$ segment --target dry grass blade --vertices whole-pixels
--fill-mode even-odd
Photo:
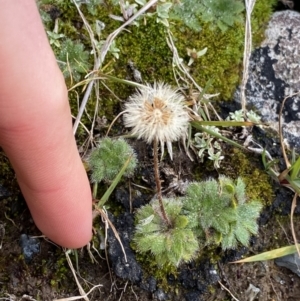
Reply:
[[[291,166],[291,165],[287,157],[283,140],[282,121],[282,115],[284,106],[287,99],[294,96],[298,95],[300,92],[300,91],[286,97],[282,102],[280,109],[279,116],[279,134],[281,147],[286,165],[286,166],[288,170]],[[293,219],[294,211],[296,207],[297,198],[298,194],[296,192],[295,194],[292,202],[291,211],[291,215],[290,220],[291,218],[291,226],[292,234],[297,251],[297,252],[300,257],[300,251],[295,232],[294,228],[294,224]]]
[[[108,223],[112,230],[115,236],[119,243],[121,248],[124,255],[124,256],[126,263],[128,262],[127,259],[126,253],[123,245],[119,235],[116,229],[112,223],[109,219],[107,215],[104,210],[100,208],[96,208],[95,210],[97,210],[103,219]]]
[[[243,73],[241,87],[241,106],[244,113],[246,112],[246,97],[245,93],[246,89],[246,85],[248,80],[249,63],[251,54],[252,46],[252,41],[251,20],[251,14],[255,4],[256,0],[245,0],[246,12],[245,36],[244,46],[243,65]]]
[[[80,124],[89,136],[91,133],[85,125],[80,121]],[[73,119],[76,119],[76,117],[72,115],[71,115]]]
[[[291,254],[295,253],[297,249],[295,245],[291,245],[293,246],[288,246],[276,249],[269,251],[256,255],[240,260],[232,262],[233,263],[246,263],[260,261],[264,261],[273,259],[277,258]],[[300,246],[299,243],[297,247],[299,247]]]
[[[80,296],[74,297],[63,299],[57,299],[53,301],[71,300],[84,299],[85,301],[89,301],[88,294],[86,294],[80,283],[78,279],[74,268],[71,260],[69,256],[69,254],[71,250],[65,250],[65,255],[69,266],[76,282],[77,286],[79,290]],[[77,299],[74,299],[75,298]]]
[[[109,127],[106,133],[105,137],[108,137],[108,135],[112,127],[117,120],[125,113],[127,112],[125,111],[123,111],[119,113],[113,120],[109,126]]]

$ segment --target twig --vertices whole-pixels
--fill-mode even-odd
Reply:
[[[96,207],[96,211],[98,211],[103,219],[106,221],[111,228],[114,233],[115,236],[119,243],[123,253],[124,254],[125,262],[128,263],[128,262],[125,250],[119,235],[116,229],[112,223],[109,219],[104,208],[100,208]]]
[[[124,286],[124,288],[123,288],[120,296],[118,300],[119,301],[121,301],[123,296],[124,292],[126,292],[127,284],[128,286],[128,281],[127,281]]]
[[[139,301],[139,299],[132,286],[131,285],[131,290],[133,293],[137,301]]]
[[[227,291],[232,297],[235,301],[239,301],[231,292],[231,291],[224,286],[220,281],[218,281],[221,287]]]

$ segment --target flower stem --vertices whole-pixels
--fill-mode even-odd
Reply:
[[[166,214],[165,209],[163,203],[161,189],[161,185],[159,172],[158,159],[158,146],[157,139],[154,139],[153,145],[154,157],[154,168],[155,178],[157,190],[157,197],[159,202],[161,214],[162,214],[163,219],[167,225],[170,225],[170,222]]]

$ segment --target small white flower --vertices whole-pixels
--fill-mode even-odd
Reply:
[[[160,142],[163,148],[163,146],[166,141],[171,158],[173,156],[170,152],[171,142],[176,141],[185,135],[187,131],[189,119],[189,115],[184,103],[184,96],[179,93],[168,85],[161,83],[154,83],[153,86],[148,85],[138,89],[138,91],[129,98],[129,102],[125,104],[124,119],[125,127],[132,127],[132,134],[137,135],[138,138],[144,139],[147,143],[151,143],[155,139]]]

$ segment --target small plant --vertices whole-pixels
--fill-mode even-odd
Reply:
[[[221,146],[217,139],[214,137],[203,131],[204,132],[199,132],[195,134],[194,139],[193,146],[199,150],[198,155],[202,163],[207,152],[208,156],[208,159],[212,160],[214,162],[214,166],[216,169],[220,167],[220,161],[224,159],[224,156],[221,155]],[[205,126],[205,128],[210,130],[218,134],[219,133],[219,129],[217,127],[213,126]]]
[[[58,48],[62,47],[61,46],[60,41],[58,41],[66,36],[63,34],[59,34],[54,32],[48,31],[47,32],[47,33],[49,40],[50,45],[54,45],[55,46]]]
[[[204,55],[207,51],[207,47],[203,48],[202,50],[198,51],[195,48],[191,49],[187,48],[187,54],[190,58],[188,64],[188,66],[191,66],[195,60],[199,58]]]
[[[105,138],[100,140],[97,148],[93,150],[89,157],[88,162],[89,166],[92,171],[92,175],[91,177],[93,182],[98,183],[102,181],[102,180],[111,181],[115,178],[120,171],[126,161],[129,157],[133,157],[130,162],[125,171],[124,175],[128,176],[132,175],[135,168],[137,164],[137,160],[134,151],[130,145],[123,139],[117,139]]]
[[[156,262],[159,266],[163,266],[167,264],[171,264],[177,266],[183,261],[190,261],[195,255],[199,247],[196,236],[190,226],[188,218],[181,213],[182,206],[181,202],[175,199],[163,199],[165,211],[170,224],[166,223],[161,215],[159,202],[156,200],[138,210],[136,217],[137,222],[135,234],[133,240],[137,250],[142,253],[149,252],[153,254]]]
[[[74,42],[70,39],[66,39],[65,41],[61,43],[60,51],[58,55],[58,60],[64,75],[67,78],[72,77],[75,81],[79,81],[82,75],[87,73],[91,66],[89,62],[90,55],[88,51],[84,50],[84,45],[78,42]]]
[[[205,22],[210,23],[212,28],[216,27],[220,28],[224,33],[228,28],[233,26],[237,22],[243,22],[243,16],[242,14],[245,8],[242,0],[205,0],[199,1],[191,0],[187,0],[181,2],[174,6],[173,12],[171,15],[172,18],[180,20],[186,24],[187,26],[196,31],[201,31],[200,20]]]
[[[224,32],[230,27],[232,27],[235,23],[239,22],[243,22],[243,16],[242,12],[243,12],[245,8],[242,0],[202,0],[199,5],[201,12],[201,19],[205,22],[210,22],[213,26],[217,26]]]
[[[153,142],[153,148],[154,154],[153,158],[155,179],[157,192],[156,198],[152,203],[141,208],[137,214],[137,223],[134,241],[138,252],[144,253],[149,251],[153,254],[158,265],[171,264],[177,266],[182,261],[186,261],[190,260],[198,249],[198,243],[193,232],[189,226],[188,218],[180,214],[182,206],[178,201],[170,199],[163,199],[162,195],[158,159],[158,141],[162,145],[162,153],[165,142],[172,160],[172,142],[184,137],[187,133],[189,119],[189,115],[184,103],[184,96],[180,94],[169,86],[162,83],[156,83],[152,86],[143,86],[133,95],[129,98],[129,102],[125,104],[124,119],[124,123],[126,127],[131,127],[133,134],[149,143]]]
[[[221,176],[218,181],[212,179],[204,182],[197,182],[191,183],[187,189],[187,194],[183,201],[184,206],[183,208],[185,213],[189,218],[192,227],[198,229],[199,237],[204,235],[208,243],[220,243],[223,249],[229,249],[236,248],[239,241],[244,247],[248,245],[251,234],[257,234],[258,230],[258,226],[256,221],[262,208],[262,204],[255,200],[247,201],[245,188],[245,184],[240,177],[235,181],[227,177]]]
[[[200,32],[201,31],[200,18],[201,8],[199,4],[200,2],[192,0],[185,0],[187,1],[177,3],[179,4],[175,4],[170,13],[170,18],[173,19],[181,21],[188,27],[196,32]]]
[[[241,121],[247,121],[244,119],[246,119],[247,119],[255,124],[257,124],[261,123],[261,117],[253,111],[252,110],[248,111],[244,115],[244,111],[242,110],[238,110],[234,112],[230,112],[228,118],[227,116],[226,120]],[[246,118],[245,117],[245,116],[246,115]]]

